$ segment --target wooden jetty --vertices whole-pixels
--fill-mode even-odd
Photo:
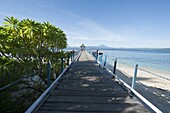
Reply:
[[[124,87],[120,85],[118,81],[112,79],[112,76],[104,69],[99,66],[95,61],[87,52],[83,51],[82,52],[78,60],[75,62],[73,64],[64,74],[61,78],[57,85],[48,93],[48,96],[45,96],[34,110],[33,112],[40,113],[113,113],[117,112],[126,113],[128,112],[133,113],[144,113],[149,112],[135,97],[131,98],[129,92]]]

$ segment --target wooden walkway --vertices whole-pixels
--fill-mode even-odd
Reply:
[[[114,81],[110,75],[103,69],[96,64],[91,56],[85,52],[82,52],[82,53],[78,61],[74,63],[71,67],[64,75],[59,83],[50,94],[48,97],[36,112],[39,113],[112,113],[116,112],[127,113],[127,112],[134,113],[141,113],[148,112],[146,108],[135,98],[130,98],[128,93],[118,82]]]

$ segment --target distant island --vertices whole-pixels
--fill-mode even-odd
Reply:
[[[115,50],[130,51],[147,51],[152,52],[150,51],[155,52],[166,53],[170,53],[170,48],[125,48],[121,47],[119,48],[109,47],[105,45],[100,45],[98,46],[86,46],[86,50]],[[67,46],[66,50],[77,50],[81,48],[79,47],[75,47]]]

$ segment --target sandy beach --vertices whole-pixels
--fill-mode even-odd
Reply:
[[[135,87],[137,91],[163,112],[168,113],[170,113],[170,80],[165,78],[168,78],[168,74],[162,73],[158,71],[156,72],[151,71],[147,72],[148,70],[146,69],[142,70],[144,69],[139,68],[138,71],[137,76],[136,87]],[[121,79],[127,83],[131,86],[132,76],[133,78],[134,72],[134,67],[129,66],[122,64],[118,64],[117,69],[116,75]],[[151,74],[154,73],[158,75]],[[151,72],[153,73],[150,73]],[[162,76],[159,76],[160,75]]]

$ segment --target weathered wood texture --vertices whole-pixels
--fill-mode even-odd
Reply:
[[[37,112],[40,113],[110,113],[119,112],[124,113],[128,112],[133,113],[141,113],[148,112],[146,108],[135,98],[130,98],[128,93],[119,83],[112,80],[110,75],[104,70],[95,63],[90,55],[85,52],[82,52],[81,56],[78,61],[73,64],[73,65],[65,74],[58,85],[56,86],[47,99],[38,110]]]

